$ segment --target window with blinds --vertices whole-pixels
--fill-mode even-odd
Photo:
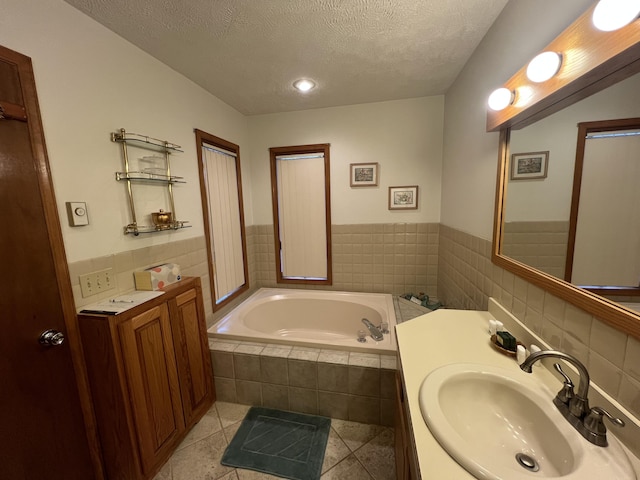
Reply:
[[[214,311],[248,288],[248,274],[241,180],[239,150],[237,145],[206,133],[196,130],[197,139],[203,211],[209,263],[209,269],[214,305]]]
[[[277,277],[279,283],[310,283],[331,284],[331,255],[329,165],[329,144],[271,148],[271,166]]]

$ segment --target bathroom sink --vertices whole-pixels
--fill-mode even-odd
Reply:
[[[475,477],[483,479],[510,480],[541,478],[635,480],[636,476],[626,455],[619,443],[609,434],[609,447],[598,447],[588,442],[565,420],[552,403],[555,394],[533,375],[520,371],[515,363],[512,369],[473,364],[451,364],[435,370],[426,377],[420,388],[419,401],[423,417],[432,434],[451,457]]]

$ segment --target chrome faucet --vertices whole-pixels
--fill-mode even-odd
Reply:
[[[372,324],[368,319],[364,318],[361,319],[362,323],[366,326],[370,333],[372,338],[377,341],[381,341],[385,338],[384,337],[380,329]]]
[[[599,407],[589,408],[588,395],[590,383],[589,373],[584,365],[576,358],[561,351],[547,350],[542,350],[527,357],[520,367],[525,372],[532,373],[532,367],[538,360],[549,357],[562,359],[575,366],[580,376],[578,388],[578,392],[574,394],[572,381],[563,371],[558,363],[554,364],[554,368],[564,377],[564,385],[553,400],[554,404],[567,420],[585,439],[598,446],[607,446],[606,428],[603,422],[604,417],[608,418],[614,425],[621,426],[625,425],[621,419],[613,417],[605,410]]]
[[[578,392],[569,399],[568,407],[571,414],[576,417],[581,418],[589,411],[588,400],[588,393],[590,382],[589,374],[585,366],[579,360],[572,356],[563,352],[551,350],[543,350],[532,354],[519,366],[522,370],[528,373],[532,373],[532,365],[539,360],[543,358],[550,357],[558,358],[566,361],[576,367],[579,373],[580,377],[578,388]],[[568,377],[564,375],[566,384],[570,381]],[[566,393],[565,388],[561,391]],[[564,400],[561,404],[565,405]]]

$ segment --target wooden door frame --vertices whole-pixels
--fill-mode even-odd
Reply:
[[[16,66],[20,81],[28,124],[30,139],[38,180],[41,199],[54,265],[66,330],[66,338],[70,350],[82,413],[84,420],[87,440],[96,478],[101,480],[105,478],[98,434],[80,336],[75,306],[55,195],[50,170],[31,59],[24,55],[6,48],[0,45],[0,57]]]

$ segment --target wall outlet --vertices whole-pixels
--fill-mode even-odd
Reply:
[[[82,296],[84,298],[115,288],[115,282],[112,270],[112,268],[102,270],[79,276]]]

